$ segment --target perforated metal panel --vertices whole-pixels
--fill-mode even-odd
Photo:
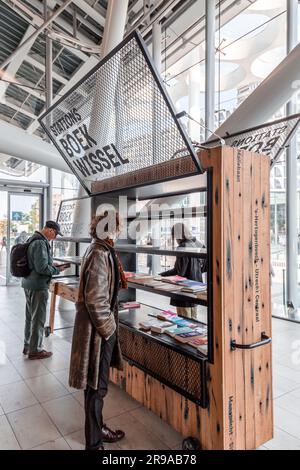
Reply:
[[[120,324],[120,342],[122,353],[127,360],[150,375],[204,408],[207,406],[206,382],[206,364],[205,360],[199,361],[193,359],[162,344],[135,332]]]
[[[91,182],[101,181],[116,175],[122,175],[174,159],[189,155],[193,158],[195,170],[200,170],[200,164],[195,155],[192,144],[176,117],[174,109],[162,83],[152,64],[151,59],[140,35],[136,32],[129,36],[94,68],[89,74],[41,117],[40,122],[49,136],[84,187],[90,192]]]

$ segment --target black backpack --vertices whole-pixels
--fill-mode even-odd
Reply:
[[[31,273],[31,269],[30,269],[27,255],[27,251],[31,243],[36,240],[43,239],[43,237],[35,233],[26,243],[20,243],[15,245],[11,248],[10,257],[10,270],[11,274],[15,277],[27,277]]]

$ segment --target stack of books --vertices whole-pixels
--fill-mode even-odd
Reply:
[[[155,319],[151,319],[147,321],[143,321],[139,323],[139,328],[145,331],[150,331],[154,333],[163,333],[168,327],[172,326],[172,323],[166,321],[164,322],[160,320]]]
[[[154,276],[141,273],[137,274],[129,272],[126,272],[126,276],[130,282],[141,285],[154,288],[155,289],[168,292],[178,292],[193,294],[199,298],[206,299],[206,295],[207,285],[204,283],[187,279],[185,277],[174,275],[176,276]]]
[[[145,331],[150,331],[154,333],[162,333],[170,336],[180,343],[189,345],[193,347],[203,354],[207,354],[207,327],[205,324],[193,323],[179,316],[175,313],[169,310],[164,310],[166,311],[154,312],[148,314],[151,318],[147,321],[143,321],[139,323],[139,328]]]

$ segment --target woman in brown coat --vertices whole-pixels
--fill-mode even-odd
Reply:
[[[118,313],[117,300],[119,287],[127,288],[123,269],[113,247],[112,235],[108,236],[108,221],[111,214],[106,211],[103,215],[94,217],[91,224],[91,231],[92,241],[84,256],[80,276],[79,293],[76,305],[76,315],[73,335],[69,382],[70,386],[79,389],[84,389],[85,399],[85,427],[86,449],[91,450],[103,449],[103,442],[115,442],[125,436],[124,432],[119,430],[113,431],[105,426],[102,414],[104,397],[107,393],[109,374],[109,367],[112,366],[122,370],[122,360],[118,338]],[[114,211],[115,225],[115,233],[119,232],[119,216]],[[99,226],[105,229],[99,230]]]

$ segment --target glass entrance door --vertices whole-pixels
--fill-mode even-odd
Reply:
[[[20,279],[12,276],[10,272],[9,259],[9,254],[12,246],[18,243],[23,243],[37,230],[41,229],[42,217],[41,208],[42,210],[42,198],[41,194],[12,193],[8,192],[8,205],[7,244],[6,280],[7,285],[20,284]]]

